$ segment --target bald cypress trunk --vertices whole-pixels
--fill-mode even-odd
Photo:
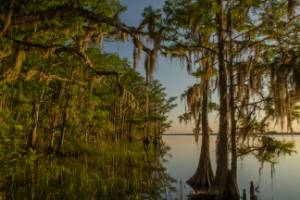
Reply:
[[[204,87],[202,101],[201,121],[202,125],[202,143],[200,157],[198,167],[195,173],[187,182],[192,188],[196,190],[201,189],[208,189],[212,186],[214,178],[210,159],[209,150],[209,146],[208,115],[208,80],[204,80]]]
[[[237,200],[240,198],[239,191],[237,183],[237,160],[236,133],[236,129],[235,108],[235,98],[234,77],[233,61],[232,32],[232,25],[231,16],[231,12],[229,9],[227,16],[227,24],[228,28],[227,29],[229,41],[229,53],[228,51],[229,57],[229,61],[228,65],[230,81],[229,94],[230,98],[229,99],[230,116],[231,132],[230,136],[231,136],[231,164],[230,177],[230,184],[228,184],[229,188],[228,192],[233,200]]]
[[[196,120],[196,124],[195,128],[193,132],[194,132],[195,140],[196,143],[198,143],[200,131],[201,131],[201,124],[202,118],[201,116],[202,114],[203,113],[199,112],[198,117]]]
[[[228,131],[228,103],[227,80],[227,72],[225,66],[224,40],[223,21],[223,0],[217,0],[219,7],[219,9],[216,15],[217,25],[218,25],[217,29],[218,41],[218,52],[219,70],[218,68],[219,75],[220,107],[219,131],[217,142],[217,165],[216,176],[214,184],[214,187],[219,194],[219,198],[222,199],[224,195],[226,187],[228,172],[228,137],[227,139]]]

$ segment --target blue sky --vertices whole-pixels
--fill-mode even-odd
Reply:
[[[178,120],[178,116],[185,111],[184,107],[184,103],[180,101],[180,96],[187,87],[192,85],[197,81],[186,73],[185,66],[182,66],[179,62],[175,60],[171,61],[167,59],[160,56],[158,61],[154,75],[154,79],[158,79],[163,85],[166,89],[167,94],[169,97],[173,96],[177,96],[177,102],[178,106],[169,114],[169,119],[173,121],[172,127],[166,132],[177,133],[191,133],[193,128],[193,124],[179,124]],[[161,9],[164,3],[164,0],[120,0],[123,5],[127,7],[127,11],[124,12],[121,16],[122,21],[128,25],[137,26],[141,20],[143,11],[145,7],[151,6],[155,9]],[[121,56],[119,57],[126,58],[132,63],[132,57],[133,45],[129,42],[121,43],[123,42],[111,42],[107,41],[103,43],[105,52],[111,52],[116,53]],[[218,123],[217,117],[216,113],[212,113],[214,114],[209,115],[209,126],[215,131],[217,131]],[[141,61],[141,65],[138,69],[139,72],[144,75],[145,74],[142,62]],[[275,126],[271,123],[270,129],[280,130],[279,125]],[[294,127],[296,131],[300,130],[300,125],[295,122]],[[214,100],[217,98],[216,94],[212,96]]]
[[[184,112],[184,103],[180,101],[180,96],[183,91],[189,86],[195,83],[196,81],[195,79],[188,75],[184,67],[179,62],[175,60],[171,61],[168,59],[159,56],[155,72],[153,77],[161,82],[165,88],[168,96],[177,96],[177,102],[178,106],[169,114],[169,118],[173,121],[172,127],[167,132],[182,133],[191,132],[193,128],[192,125],[179,124],[177,116]],[[145,7],[151,6],[156,9],[157,8],[162,8],[165,0],[121,0],[121,3],[127,7],[127,11],[123,13],[121,17],[123,22],[129,25],[135,26],[138,25],[142,17],[142,13]],[[115,52],[123,58],[127,58],[132,63],[132,53],[133,47],[131,43],[129,42],[124,43],[120,42],[117,43],[113,42],[105,42],[104,47],[105,51],[110,52]],[[144,69],[142,63],[137,70],[142,74],[145,74]]]

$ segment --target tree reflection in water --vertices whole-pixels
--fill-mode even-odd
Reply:
[[[166,171],[161,162],[168,149],[164,144],[156,146],[151,146],[148,151],[143,151],[143,145],[139,143],[126,143],[122,142],[106,143],[99,144],[97,154],[84,155],[78,156],[50,157],[52,156],[38,158],[31,162],[29,159],[19,162],[16,166],[12,166],[11,169],[15,169],[12,174],[7,175],[4,180],[3,191],[1,194],[4,199],[162,199],[166,190],[174,190],[171,185],[174,180],[166,174]]]
[[[258,136],[250,138],[250,137],[246,140],[239,141],[237,150],[238,154],[237,156],[242,157],[251,154],[261,163],[261,167],[257,170],[260,174],[265,162],[271,165],[271,177],[273,177],[274,172],[274,165],[278,164],[278,159],[282,156],[286,155],[290,155],[295,152],[295,143],[292,141],[281,140],[274,137],[268,136]],[[216,191],[212,188],[207,189],[199,187],[193,187],[194,191],[189,195],[189,199],[214,200],[226,200],[233,199],[230,197],[230,189],[232,182],[230,175],[227,181],[228,185],[228,189],[229,193],[225,195],[222,199],[219,199]],[[257,200],[258,198],[257,194],[259,193],[259,186],[254,185],[253,181],[249,179],[250,185],[249,183],[250,188],[243,188],[243,192],[241,196],[242,200],[247,200],[248,195],[250,200]],[[198,169],[203,164],[203,160],[201,163],[201,156],[200,161],[198,165]],[[247,190],[250,191],[247,196]],[[196,177],[200,179],[204,177]],[[236,161],[237,163],[237,159],[232,159]],[[202,147],[201,152],[202,154]]]

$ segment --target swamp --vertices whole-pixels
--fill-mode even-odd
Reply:
[[[0,0],[0,200],[78,199],[129,200],[149,199],[184,200],[266,200],[299,199],[300,169],[300,49],[300,0],[63,0]]]

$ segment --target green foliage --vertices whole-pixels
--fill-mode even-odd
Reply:
[[[248,146],[244,143],[238,148],[238,152],[240,156],[246,155],[250,153],[254,155],[261,163],[268,162],[266,163],[276,164],[278,161],[280,157],[294,153],[296,153],[295,148],[295,144],[293,141],[277,140],[276,138],[267,136],[261,136],[256,139],[254,144],[250,146]]]
[[[161,146],[161,152],[154,148],[149,149],[149,151],[140,151],[144,146],[140,143],[127,143],[123,141],[119,142],[112,142],[107,141],[92,144],[96,154],[90,155],[73,156],[68,158],[62,158],[51,156],[37,158],[31,155],[30,161],[36,159],[32,162],[20,161],[17,166],[13,165],[10,167],[16,167],[18,171],[14,174],[6,174],[4,177],[4,195],[8,198],[20,199],[26,197],[34,197],[36,199],[145,199],[146,197],[150,199],[161,199],[165,189],[169,187],[172,180],[165,172],[165,168],[161,165],[160,156],[164,156],[165,147]]]
[[[5,179],[5,190],[8,194],[21,198],[30,193],[24,185],[28,174],[30,181],[28,185],[40,199],[116,199],[122,195],[125,199],[142,199],[141,194],[156,195],[160,194],[151,181],[156,181],[152,172],[160,168],[158,158],[151,152],[142,151],[143,145],[137,142],[145,136],[145,126],[151,143],[159,144],[161,135],[169,125],[167,114],[174,106],[174,98],[168,98],[164,89],[158,81],[146,82],[145,78],[131,68],[129,62],[115,54],[103,53],[101,43],[104,38],[116,41],[126,39],[128,34],[133,34],[132,28],[121,23],[118,16],[124,9],[118,0],[57,0],[44,1],[30,0],[0,1],[0,144],[0,180]],[[69,160],[59,159],[58,156],[91,155],[101,155],[96,163],[83,165],[82,160],[76,160],[76,165]],[[128,180],[127,161],[133,165],[134,173],[130,175],[133,180]],[[147,156],[151,157],[148,163],[143,160]],[[35,173],[41,175],[35,180]],[[140,174],[141,170],[149,174]],[[127,144],[128,140],[136,143]],[[144,187],[150,191],[143,191]]]

